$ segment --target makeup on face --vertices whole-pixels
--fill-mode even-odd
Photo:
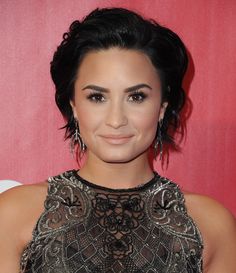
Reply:
[[[74,114],[79,123],[80,132],[90,154],[91,153],[102,161],[117,162],[125,162],[146,154],[148,149],[152,143],[156,133],[159,116],[163,110],[161,106],[161,84],[156,70],[149,59],[145,54],[135,50],[127,50],[115,48],[88,53],[84,58],[79,68],[77,80],[75,86],[75,94],[72,106]]]

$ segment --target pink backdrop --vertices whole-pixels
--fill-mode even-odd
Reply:
[[[193,79],[190,86],[189,96],[193,104],[192,113],[187,124],[187,139],[183,147],[182,153],[175,153],[170,155],[170,161],[168,169],[161,169],[158,162],[155,167],[163,175],[167,176],[181,185],[184,189],[209,195],[220,201],[236,215],[235,188],[236,166],[235,140],[236,134],[236,113],[235,109],[236,99],[236,78],[235,74],[236,60],[236,5],[234,0],[168,0],[123,1],[95,0],[47,0],[41,1],[19,0],[0,0],[0,101],[1,105],[0,110],[0,179],[13,179],[26,184],[41,181],[51,175],[57,174],[67,169],[78,168],[69,153],[68,144],[63,142],[63,132],[57,129],[63,125],[63,121],[54,103],[54,91],[49,72],[49,63],[55,49],[72,20],[80,18],[96,7],[113,6],[120,6],[133,9],[148,17],[152,17],[175,31],[182,37],[190,52],[194,63],[191,67],[190,75]],[[185,86],[189,83],[188,77]]]

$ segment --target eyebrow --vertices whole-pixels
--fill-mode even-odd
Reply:
[[[137,85],[126,88],[125,91],[127,93],[135,91],[138,89],[144,88],[148,88],[148,89],[152,90],[151,86],[147,85],[149,84],[140,83],[142,84],[137,84]],[[95,85],[88,85],[83,88],[82,89],[82,90],[91,89],[95,90],[99,92],[108,93],[110,89],[102,87]]]

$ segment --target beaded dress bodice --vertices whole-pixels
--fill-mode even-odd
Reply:
[[[38,221],[33,233],[33,238],[23,253],[21,261],[21,272],[34,273],[152,273],[197,273],[202,272],[202,241],[200,233],[197,227],[186,211],[183,195],[176,184],[154,172],[154,178],[145,184],[135,188],[119,190],[102,187],[91,183],[81,178],[73,169],[57,176],[49,178],[48,194],[45,201],[45,209]]]

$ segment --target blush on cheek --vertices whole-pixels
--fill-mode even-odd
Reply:
[[[90,141],[91,142],[93,143],[97,133],[97,131],[99,127],[99,121],[96,120],[96,115],[92,115],[93,117],[93,118],[87,113],[83,114],[82,114],[80,119],[79,120],[79,127],[81,136],[86,146],[90,146],[91,145]]]
[[[153,129],[154,131],[156,127],[157,129],[158,121],[158,114],[154,115],[153,114],[151,115],[150,116],[145,118],[146,117],[141,117],[143,118],[139,120],[140,127],[141,125],[142,127],[147,129],[148,130]]]
[[[151,119],[143,119],[139,124],[140,131],[141,131],[143,136],[143,140],[145,140],[145,142],[150,142],[150,146],[153,141],[155,137],[157,129],[158,118],[153,118]]]

